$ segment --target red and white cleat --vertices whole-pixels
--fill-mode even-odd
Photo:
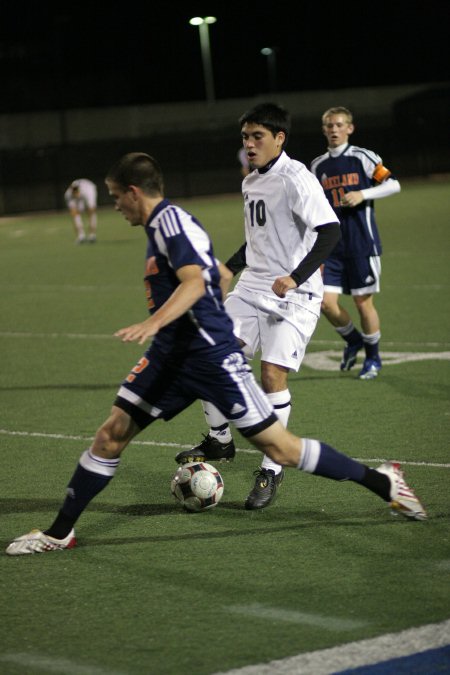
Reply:
[[[15,539],[10,543],[6,549],[6,554],[11,555],[22,555],[68,549],[75,547],[77,542],[75,536],[75,532],[73,528],[68,535],[64,539],[60,540],[56,539],[45,534],[37,528],[30,532]]]
[[[427,515],[425,509],[413,491],[404,480],[403,473],[398,462],[385,462],[376,470],[386,475],[389,479],[391,484],[390,497],[390,507],[395,514],[400,513],[406,517],[417,520],[427,520]]]

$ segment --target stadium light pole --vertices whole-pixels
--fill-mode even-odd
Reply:
[[[266,47],[262,48],[260,53],[267,58],[268,73],[269,89],[270,92],[276,92],[277,88],[276,65],[276,52],[274,48]]]
[[[205,17],[194,17],[189,20],[189,23],[194,26],[198,26],[199,32],[201,51],[203,66],[206,94],[206,98],[209,106],[213,105],[215,101],[215,95],[213,73],[211,59],[209,32],[209,25],[214,23],[217,21],[216,17],[210,16]]]

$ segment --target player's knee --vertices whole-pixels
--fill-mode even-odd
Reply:
[[[265,361],[261,361],[261,382],[263,389],[266,393],[274,393],[283,391],[288,388],[288,376],[289,370],[286,366],[281,366]]]
[[[286,390],[288,388],[287,377],[287,372],[285,377],[278,374],[270,372],[261,372],[261,381],[262,387],[265,393],[270,394]]]
[[[327,316],[333,312],[336,308],[336,303],[332,302],[324,297],[321,303],[321,312]]]
[[[364,295],[362,296],[354,296],[354,302],[358,312],[362,316],[369,314],[374,310],[373,298],[372,295]]]
[[[104,458],[112,458],[117,456],[117,445],[112,438],[109,427],[105,424],[97,429],[93,440],[92,449],[93,454],[97,455]]]

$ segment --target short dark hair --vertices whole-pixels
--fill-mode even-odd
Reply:
[[[146,153],[138,152],[132,152],[125,155],[110,168],[105,179],[116,183],[125,190],[131,185],[141,188],[147,194],[154,196],[163,195],[164,191],[164,184],[162,172],[159,164],[156,159]]]
[[[280,131],[284,132],[286,139],[282,147],[286,145],[291,125],[291,121],[289,112],[281,106],[277,104],[268,102],[258,104],[244,113],[239,119],[240,129],[247,123],[257,124],[265,127],[270,130],[274,136]]]

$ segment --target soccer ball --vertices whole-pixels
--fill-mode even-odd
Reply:
[[[171,482],[171,491],[174,496],[183,506],[187,510],[196,512],[210,509],[217,505],[222,497],[224,489],[224,485],[222,477],[215,467],[205,462],[194,462],[184,464],[179,467],[173,476]]]

